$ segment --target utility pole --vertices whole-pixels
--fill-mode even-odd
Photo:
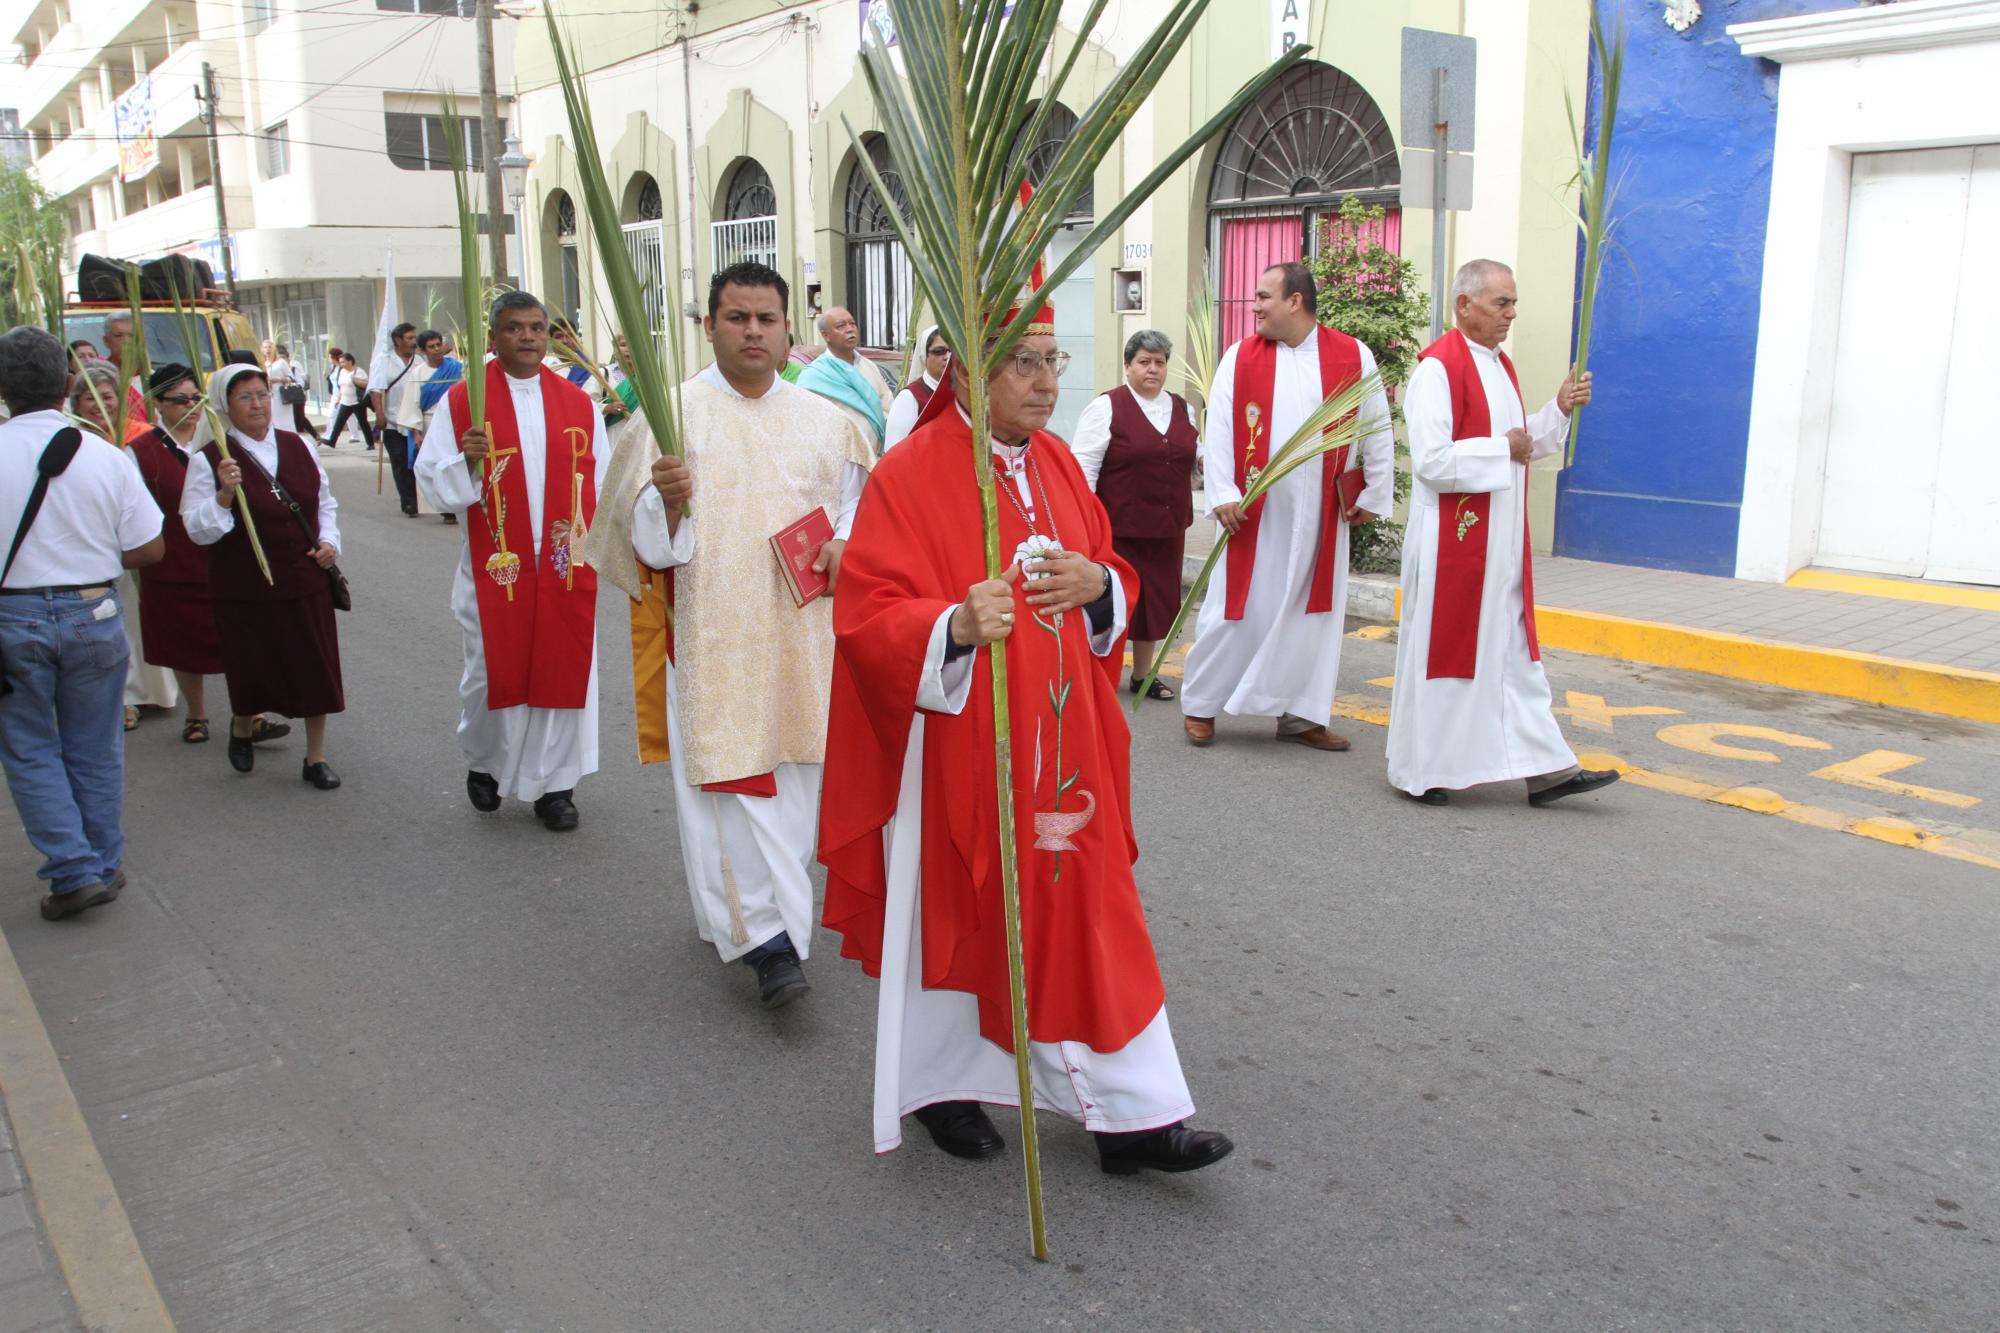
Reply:
[[[232,252],[220,166],[216,83],[213,65],[203,61],[200,100],[202,118],[206,126],[207,147],[215,209],[218,244],[223,265],[225,285],[233,297],[235,283]]]
[[[477,0],[476,17],[477,45],[480,85],[481,156],[485,180],[486,210],[489,221],[490,264],[496,280],[503,280],[509,274],[504,229],[507,220],[501,171],[498,162],[501,153],[502,137],[500,130],[494,48],[494,0]],[[477,312],[467,311],[468,318],[479,317]]]

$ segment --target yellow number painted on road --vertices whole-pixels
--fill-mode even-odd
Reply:
[[[1922,757],[1886,750],[1875,750],[1859,757],[1819,769],[1812,776],[1870,790],[1966,809],[1981,803],[1982,798],[1890,779],[1887,775],[1923,762]]]

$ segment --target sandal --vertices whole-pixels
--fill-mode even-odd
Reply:
[[[1177,692],[1156,677],[1150,687],[1145,691],[1146,697],[1157,700],[1170,700],[1177,697]],[[1128,693],[1139,694],[1145,676],[1134,676],[1128,686]]]
[[[127,732],[134,731],[139,724],[140,718],[139,708],[127,704],[124,709],[123,730]]]
[[[210,738],[209,721],[204,718],[188,718],[184,723],[181,737],[184,743],[194,744],[207,742]]]

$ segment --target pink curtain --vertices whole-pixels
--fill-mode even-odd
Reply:
[[[1302,258],[1304,237],[1301,216],[1227,218],[1222,223],[1220,280],[1218,286],[1221,340],[1218,351],[1254,332],[1254,298],[1257,281],[1268,266]]]

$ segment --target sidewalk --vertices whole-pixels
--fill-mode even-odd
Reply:
[[[41,1333],[78,1327],[78,1321],[60,1277],[58,1266],[32,1201],[20,1165],[4,1103],[0,1099],[0,1333]]]
[[[2000,722],[2000,590],[1807,569],[1784,585],[1539,556],[1533,561],[1538,633],[1544,646],[1867,702],[1989,722]],[[1392,575],[1357,575],[1350,579],[1347,613],[1361,619],[1390,623],[1401,617],[1397,578]],[[1190,582],[1215,541],[1213,522],[1198,516],[1188,538],[1185,580]]]

